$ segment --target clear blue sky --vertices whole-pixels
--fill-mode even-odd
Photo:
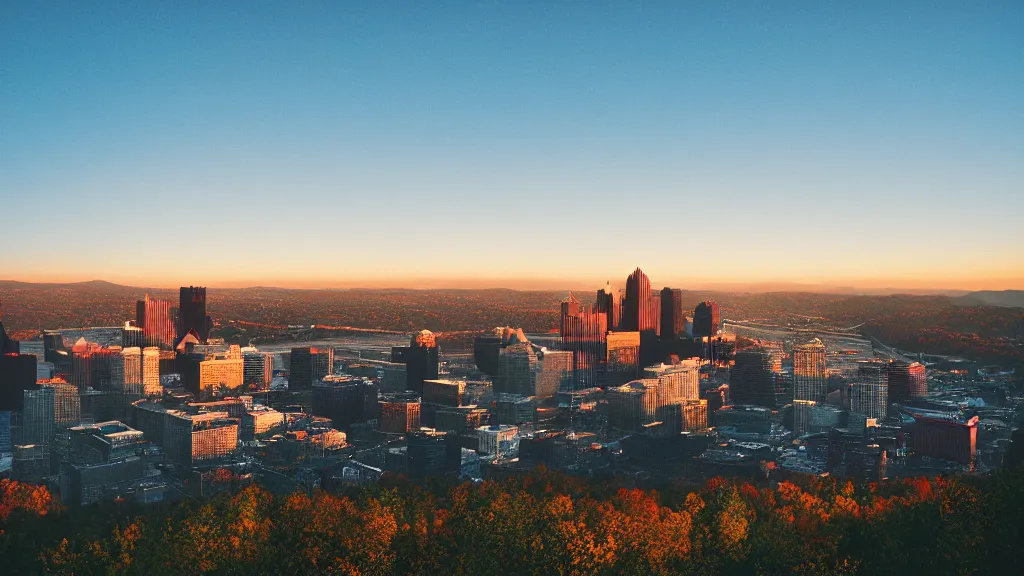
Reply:
[[[0,278],[78,280],[97,278],[150,284],[414,285],[429,280],[451,284],[470,278],[486,284],[602,282],[642,266],[655,284],[778,280],[1024,289],[1024,1],[1000,2],[647,2],[455,2],[2,2],[0,8],[0,227],[9,240],[0,251]]]

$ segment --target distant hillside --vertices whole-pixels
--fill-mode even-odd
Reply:
[[[1005,290],[1001,291],[978,291],[969,293],[961,297],[954,299],[958,304],[975,306],[979,305],[990,306],[1013,307],[1024,307],[1024,290]]]

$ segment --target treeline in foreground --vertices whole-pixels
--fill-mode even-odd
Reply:
[[[572,478],[540,469],[528,476],[477,485],[418,487],[400,480],[343,495],[320,492],[277,497],[255,485],[205,501],[183,501],[141,507],[125,503],[73,509],[57,508],[45,489],[4,480],[0,485],[0,572],[7,574],[360,574],[899,574],[1015,574],[1024,564],[1024,472],[1003,472],[987,478],[918,479],[861,488],[826,477],[801,486],[786,481],[770,489],[716,478],[697,492],[677,485],[658,492],[617,488],[609,484]]]

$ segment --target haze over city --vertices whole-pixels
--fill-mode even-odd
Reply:
[[[212,286],[565,288],[603,283],[610,273],[642,265],[651,275],[688,288],[801,284],[812,289],[974,290],[1024,288],[1024,229],[1017,220],[1024,206],[1024,40],[1021,3],[901,3],[897,6],[802,2],[779,6],[713,2],[647,4],[644,10],[586,3],[448,3],[424,5],[362,3],[310,6],[227,3],[183,6],[6,3],[0,10],[0,126],[0,187],[8,242],[0,253],[0,278],[64,282],[100,279],[136,286],[175,286],[184,278]]]

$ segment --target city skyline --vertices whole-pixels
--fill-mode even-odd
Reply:
[[[497,5],[258,7],[235,3],[204,7],[67,5],[5,5],[0,23],[4,89],[0,96],[0,186],[8,248],[0,252],[2,276],[27,281],[104,281],[171,287],[181,278],[212,286],[348,287],[493,286],[555,288],[603,283],[605,271],[637,265],[676,286],[704,283],[792,282],[861,288],[966,289],[1024,288],[1024,231],[1015,220],[1024,205],[1024,123],[1019,2],[976,6],[903,4],[898,8],[811,3],[778,7],[691,3],[656,3],[643,12],[611,6],[501,4]],[[158,246],[195,246],[202,258],[160,258]],[[126,242],[144,228],[147,242]]]

